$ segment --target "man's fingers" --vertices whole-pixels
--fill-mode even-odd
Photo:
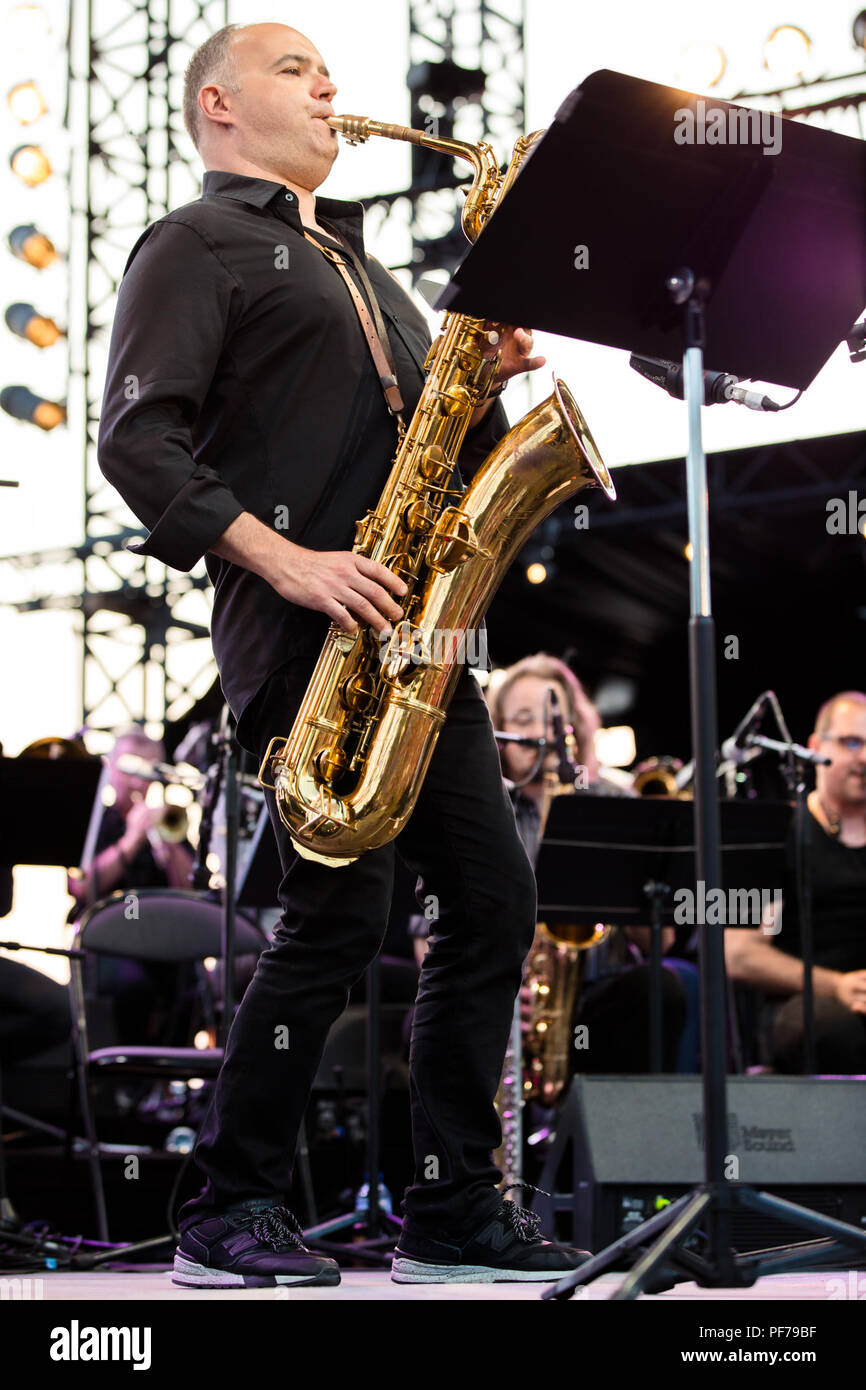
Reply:
[[[339,602],[361,621],[371,626],[376,633],[380,634],[384,631],[391,632],[391,621],[375,606],[356,591],[350,590],[339,598]]]
[[[358,571],[368,578],[376,581],[392,592],[402,596],[406,591],[406,585],[402,580],[384,565],[367,557],[361,556],[354,556]]]
[[[358,629],[357,623],[353,620],[348,608],[337,599],[333,597],[326,605],[323,610],[342,630],[353,635]]]
[[[351,588],[363,598],[367,599],[378,610],[386,616],[386,621],[396,621],[403,617],[403,610],[385,587],[371,579],[365,579],[359,574],[351,584]]]

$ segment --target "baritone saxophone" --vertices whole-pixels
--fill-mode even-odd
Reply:
[[[491,326],[483,319],[448,313],[425,361],[426,378],[419,402],[399,445],[387,482],[376,507],[357,523],[353,551],[383,563],[404,581],[403,618],[386,640],[364,627],[349,635],[333,622],[289,735],[271,739],[259,773],[260,784],[273,788],[280,817],[300,854],[330,865],[347,863],[395,838],[412,813],[463,664],[462,638],[473,633],[512,559],[535,527],[559,505],[582,488],[601,488],[612,501],[616,491],[582,414],[564,383],[555,379],[553,394],[523,417],[485,459],[467,489],[457,486],[453,475],[473,410],[487,398],[499,365],[499,356],[485,357]],[[462,226],[473,242],[518,174],[523,161],[542,131],[517,139],[508,168],[502,173],[488,143],[471,144],[354,116],[329,117],[327,122],[351,143],[362,143],[372,135],[418,144],[471,162],[475,173],[462,210]]]

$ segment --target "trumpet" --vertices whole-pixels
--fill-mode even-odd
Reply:
[[[691,787],[694,775],[694,761],[690,762],[684,766],[681,760],[667,756],[649,758],[638,765],[633,774],[632,790],[639,796],[663,796],[690,799],[692,795]]]
[[[181,843],[187,838],[189,829],[189,816],[186,807],[175,803],[165,802],[160,808],[161,813],[159,817],[147,830],[147,837],[152,848],[157,848],[162,844]],[[140,793],[133,793],[133,801],[140,801],[144,799]]]
[[[162,815],[159,821],[151,828],[154,834],[164,843],[181,843],[187,838],[189,827],[189,816],[185,807],[172,803],[166,803],[162,809]]]

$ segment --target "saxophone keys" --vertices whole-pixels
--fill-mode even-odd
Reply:
[[[446,573],[455,568],[471,555],[477,553],[480,547],[472,525],[464,515],[452,507],[442,512],[435,526],[428,545],[426,556],[426,562],[429,568],[440,573]]]
[[[339,698],[345,709],[357,714],[366,712],[375,698],[375,686],[371,673],[367,671],[361,671],[343,680],[339,687]]]
[[[403,523],[406,530],[414,536],[422,536],[428,534],[433,525],[433,512],[429,503],[419,498],[405,507],[403,514]]]
[[[383,676],[390,681],[397,681],[409,671],[410,667],[417,666],[424,658],[425,644],[421,630],[405,620],[395,627],[382,656],[381,668]]]
[[[451,466],[448,461],[441,446],[437,444],[431,444],[424,449],[419,462],[419,470],[425,481],[437,485],[442,484],[451,470]]]
[[[318,752],[313,760],[318,779],[327,786],[332,786],[345,771],[348,765],[347,755],[339,745],[332,745]]]
[[[438,401],[442,413],[448,416],[459,416],[473,409],[475,404],[473,394],[464,385],[454,384],[439,394]]]

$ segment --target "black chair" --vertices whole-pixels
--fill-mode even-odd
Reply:
[[[209,958],[221,958],[223,908],[207,894],[169,889],[120,890],[94,904],[76,924],[76,945],[92,956],[119,956],[143,962],[200,963]],[[215,1079],[223,1060],[223,1049],[168,1046],[119,1045],[91,1050],[88,1035],[87,1005],[81,959],[72,959],[70,982],[77,1091],[87,1146],[99,1239],[108,1244],[108,1224],[101,1161],[106,1151],[97,1139],[92,1082],[97,1077],[137,1076],[170,1080]],[[262,929],[238,913],[235,921],[234,956],[260,953],[269,943]]]
[[[762,990],[741,981],[729,981],[733,1001],[732,1020],[734,1035],[731,1051],[732,1071],[737,1074],[750,1075],[765,1074],[772,1070],[766,1063],[762,1038],[763,1016],[768,997]]]

